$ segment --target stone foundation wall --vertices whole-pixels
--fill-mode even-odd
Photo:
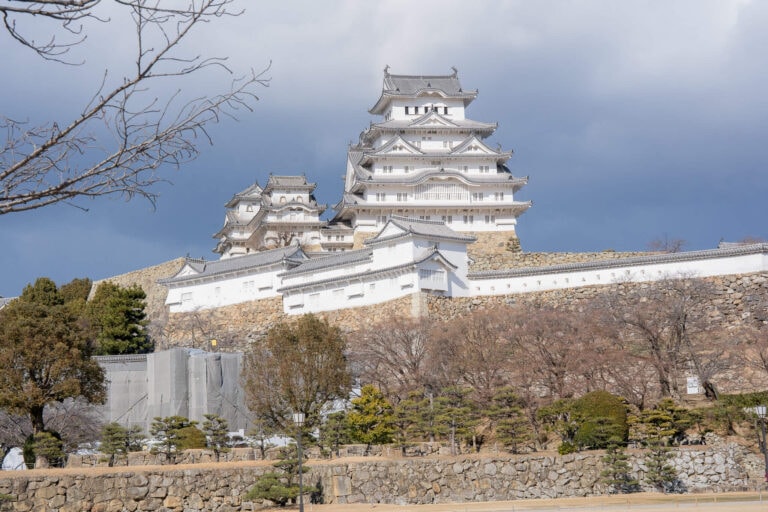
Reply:
[[[432,295],[428,296],[428,309],[430,317],[442,319],[456,318],[472,310],[519,304],[541,304],[554,307],[577,308],[586,302],[591,301],[614,289],[615,285],[605,285],[506,295],[459,298],[449,298]],[[719,276],[702,279],[712,285],[713,294],[707,306],[707,313],[711,319],[729,326],[737,326],[760,314],[764,314],[764,304],[768,296],[768,272],[742,275]],[[654,286],[649,283],[623,283],[622,287],[643,287]]]
[[[189,313],[175,313],[169,315],[158,342],[158,350],[179,346],[212,350],[211,340],[217,340],[216,350],[225,352],[246,350],[251,342],[264,336],[270,328],[293,317],[284,313],[281,297],[267,299]],[[332,325],[340,327],[343,331],[348,332],[366,328],[392,318],[404,318],[426,314],[427,306],[425,294],[414,294],[381,304],[320,313],[315,316],[326,319]]]
[[[550,497],[585,496],[603,494],[606,490],[599,481],[602,451],[561,456],[541,454],[525,455],[469,456],[404,459],[343,459],[309,462],[304,482],[321,485],[324,503],[393,503],[397,504],[456,503]],[[21,472],[6,472],[0,475],[0,492],[14,497],[9,510],[24,511],[93,512],[151,510],[187,512],[203,511],[232,512],[255,509],[259,506],[241,499],[261,474],[274,468],[267,462],[246,462],[198,466],[192,465],[133,468],[73,469]],[[760,481],[760,459],[737,445],[728,444],[703,450],[678,451],[672,461],[683,489],[690,491],[725,491],[756,487]],[[631,471],[642,479],[646,470],[641,454],[630,454]]]

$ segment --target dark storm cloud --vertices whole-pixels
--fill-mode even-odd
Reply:
[[[491,142],[516,150],[510,165],[514,173],[532,179],[519,197],[534,200],[534,207],[520,218],[518,229],[524,250],[642,250],[652,238],[665,235],[686,239],[690,249],[714,247],[721,237],[732,241],[748,235],[768,237],[766,226],[768,102],[764,91],[768,75],[763,50],[767,45],[768,3],[743,1],[585,2],[557,1],[472,3],[463,1],[391,2],[310,2],[252,6],[241,18],[225,19],[193,43],[213,54],[227,54],[233,70],[262,69],[271,61],[271,86],[263,91],[254,113],[213,128],[215,144],[181,173],[170,172],[174,185],[161,185],[157,212],[141,201],[100,200],[85,204],[89,213],[65,206],[0,218],[1,295],[17,295],[25,284],[44,274],[61,283],[78,276],[102,278],[185,255],[213,257],[211,235],[222,225],[226,200],[258,179],[263,185],[269,173],[301,174],[318,183],[317,200],[332,205],[340,198],[347,146],[373,118],[366,112],[379,96],[383,66],[390,64],[392,73],[448,73],[456,65],[464,86],[481,92],[468,114],[475,119],[500,122]],[[77,112],[106,65],[129,58],[129,37],[98,26],[90,42],[109,35],[112,47],[88,46],[89,65],[68,69],[37,61],[0,34],[3,47],[10,49],[6,71],[0,112],[39,121]],[[212,76],[191,84],[191,89],[217,88]]]

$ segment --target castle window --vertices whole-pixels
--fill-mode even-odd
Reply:
[[[404,172],[407,173],[409,172],[410,168],[410,167],[406,165],[405,167],[404,165]]]
[[[414,107],[414,112],[415,114],[419,114],[419,107],[417,106]]]
[[[247,205],[246,210],[246,212],[252,212],[253,210],[253,206],[251,205]]]
[[[500,201],[504,200],[504,193],[502,192],[497,192],[494,194],[495,200]]]
[[[376,201],[378,202],[382,202],[386,200],[386,194],[382,192],[378,192],[380,193],[376,193]]]
[[[472,200],[478,202],[482,202],[483,200],[484,194],[480,192],[474,192],[476,193],[472,193]]]
[[[409,113],[409,106],[405,106],[404,109],[405,107],[405,114],[408,115],[409,115],[410,111]]]
[[[403,202],[407,200],[407,193],[397,193],[397,201],[399,202]]]
[[[464,215],[463,218],[464,224],[466,224],[470,225],[474,223],[474,216],[472,215]]]
[[[487,166],[481,166],[479,167],[480,173],[489,173],[489,166],[485,165]]]
[[[192,294],[191,292],[181,293],[181,301],[183,304],[188,303],[190,303],[192,299]]]
[[[463,166],[463,172],[466,172],[464,173],[468,172],[468,166]]]
[[[443,113],[444,115],[448,115],[448,107],[443,107]]]

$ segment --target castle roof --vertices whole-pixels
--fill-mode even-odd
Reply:
[[[455,241],[469,243],[476,241],[475,236],[465,235],[461,234],[453,230],[440,221],[425,220],[392,215],[382,230],[375,236],[367,239],[363,242],[366,246],[414,235],[430,239],[438,239]],[[397,228],[392,230],[391,226]]]
[[[381,96],[375,105],[368,111],[372,114],[383,114],[388,104],[392,98],[399,98],[417,97],[429,94],[435,94],[446,97],[463,99],[466,106],[477,96],[477,91],[464,91],[458,78],[457,69],[453,69],[453,73],[449,75],[395,75],[388,73],[388,65],[385,69]]]
[[[225,205],[225,207],[230,208],[235,207],[237,203],[243,200],[251,200],[256,201],[260,199],[262,190],[264,190],[257,184],[259,183],[255,183],[242,191],[233,195],[233,196]]]
[[[267,184],[264,189],[264,193],[269,193],[275,189],[284,190],[298,190],[313,191],[316,187],[316,183],[308,183],[305,176],[278,176],[270,174]]]
[[[333,283],[375,278],[379,276],[396,274],[412,268],[430,260],[438,260],[444,265],[453,269],[457,268],[435,247],[431,247],[425,249],[415,256],[413,260],[405,263],[374,270],[367,270],[357,273],[331,277],[314,281],[309,281],[283,287],[276,291],[283,293],[310,287],[323,286]],[[352,252],[362,252],[366,250],[350,251],[344,253],[336,253],[339,255],[348,254]],[[283,274],[293,274],[298,268]]]
[[[246,255],[210,261],[192,258],[187,258],[181,269],[172,277],[158,280],[158,284],[169,285],[231,273],[249,272],[265,266],[272,265],[285,261],[295,265],[307,258],[302,249],[296,245],[272,250],[253,253]]]

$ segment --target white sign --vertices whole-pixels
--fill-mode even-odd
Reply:
[[[687,377],[687,394],[691,395],[692,394],[700,394],[699,378],[694,376],[695,377]]]

